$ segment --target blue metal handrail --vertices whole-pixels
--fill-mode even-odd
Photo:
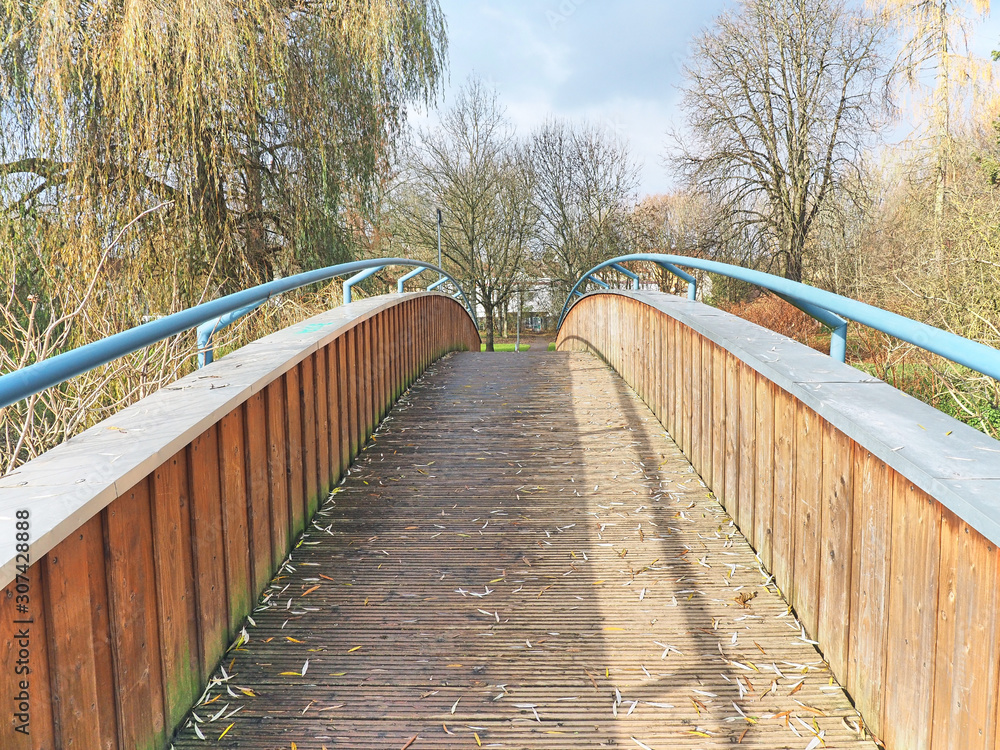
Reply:
[[[42,361],[0,377],[0,409],[133,352],[170,337],[205,324],[214,332],[273,297],[314,283],[376,267],[397,266],[415,266],[439,272],[452,281],[460,294],[473,321],[476,317],[460,285],[442,269],[432,264],[404,258],[382,258],[340,264],[283,278],[213,300],[141,325]]]
[[[850,298],[766,273],[715,261],[668,254],[639,253],[621,256],[603,262],[583,274],[570,291],[559,318],[559,327],[574,302],[574,296],[582,296],[579,290],[596,273],[605,268],[631,261],[652,262],[687,280],[689,284],[688,297],[693,300],[696,293],[696,279],[675,267],[681,266],[718,274],[766,288],[834,329],[831,341],[831,355],[843,362],[846,354],[846,335],[847,321],[852,320],[902,340],[987,376],[1000,381],[1000,351],[989,346]]]

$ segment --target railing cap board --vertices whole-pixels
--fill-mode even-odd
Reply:
[[[740,360],[810,407],[813,411],[921,489],[930,494],[993,543],[1000,545],[1000,442],[872,376],[781,335],[707,305],[660,292],[628,292],[616,290],[595,292],[591,294],[619,294],[636,298],[674,318],[733,353]]]
[[[33,563],[232,410],[352,326],[407,299],[431,294],[451,299],[447,294],[415,292],[373,297],[335,308],[255,341],[217,361],[170,384],[0,478],[0,530],[0,557],[0,589],[15,579],[16,569],[14,522],[16,510],[25,508],[31,511],[31,559]]]

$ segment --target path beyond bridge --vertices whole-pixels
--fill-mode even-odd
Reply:
[[[399,400],[341,484],[311,522],[194,712],[196,718],[174,739],[174,747],[307,748],[535,748],[868,747],[858,715],[745,540],[645,404],[600,360],[591,354],[554,352],[539,356],[460,353],[441,359]]]

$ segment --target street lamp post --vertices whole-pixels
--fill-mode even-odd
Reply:
[[[441,261],[442,263],[441,254],[441,235],[442,215],[442,211],[439,207],[437,210],[437,233],[438,253],[437,264],[439,268],[442,268]]]

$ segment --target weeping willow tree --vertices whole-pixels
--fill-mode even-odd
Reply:
[[[345,255],[350,213],[364,213],[373,201],[410,102],[426,100],[435,92],[444,65],[445,27],[437,0],[131,0],[0,0],[0,193],[8,235],[43,232],[54,262],[92,269],[98,264],[106,238],[149,207],[162,204],[124,246],[143,257],[144,269],[175,268],[188,286],[213,273],[222,288],[335,261]]]
[[[268,279],[346,259],[354,249],[353,236],[370,223],[408,107],[435,97],[445,65],[445,21],[435,0],[0,0],[0,372],[5,372],[213,296]],[[190,368],[193,341],[177,339],[0,412],[0,474]]]

